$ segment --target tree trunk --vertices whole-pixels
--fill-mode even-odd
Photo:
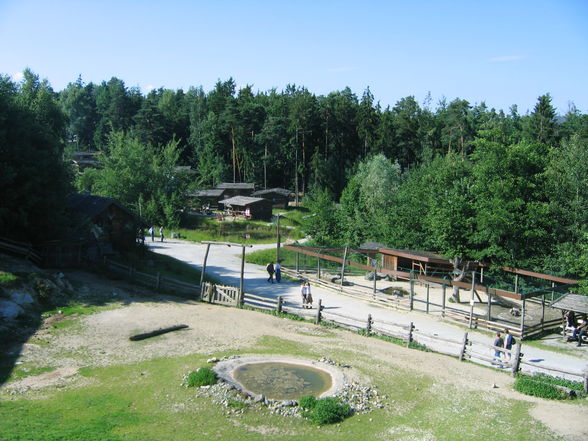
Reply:
[[[464,261],[462,256],[458,256],[449,260],[453,266],[453,277],[452,281],[457,282],[461,282],[466,276],[471,263],[470,261]],[[459,292],[460,288],[454,285],[453,290],[452,297],[456,303],[460,303],[460,299]]]

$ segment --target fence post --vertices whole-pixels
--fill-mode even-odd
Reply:
[[[523,354],[521,354],[521,343],[517,341],[515,348],[514,358],[512,366],[512,376],[515,377],[520,368],[520,366],[521,358]]]
[[[412,311],[413,309],[413,304],[414,290],[414,286],[413,271],[415,271],[411,269],[410,274],[410,289],[409,306],[409,310]]]
[[[321,320],[321,313],[322,305],[321,307],[322,299],[319,299],[318,302],[317,310],[315,320],[315,324],[320,324]]]
[[[321,261],[320,257],[317,257],[317,277],[320,281],[321,276],[321,272],[320,259]]]
[[[209,243],[208,242],[205,254],[202,268],[201,272],[200,285],[202,286],[204,282],[205,273],[206,269],[207,259],[209,253],[210,247],[211,244]],[[202,294],[202,290],[201,288],[201,292]]]
[[[372,324],[373,322],[371,314],[368,314],[367,322],[366,327],[366,335],[369,336],[371,335],[372,329]]]
[[[279,296],[278,298],[277,309],[277,313],[279,314],[283,313],[282,312],[283,299],[282,296]]]
[[[587,366],[584,371],[584,392],[588,394],[588,366]]]
[[[156,283],[156,288],[155,286],[156,291],[160,289],[161,283],[161,273],[158,272],[157,274]]]
[[[413,342],[413,332],[415,327],[413,322],[410,322],[409,329],[409,331],[407,341],[407,347],[408,347],[411,345],[409,344]]]
[[[465,355],[466,351],[466,347],[468,343],[468,332],[465,332],[464,335],[462,346],[460,353],[459,360],[462,361],[464,360]]]
[[[345,270],[346,258],[347,260],[348,247],[346,246],[345,248],[343,260],[342,264],[341,275],[341,282],[340,287],[341,285],[341,291],[343,288],[344,278]]]
[[[472,329],[472,324],[474,307],[475,299],[474,301],[475,285],[475,271],[472,271],[472,283],[471,294],[470,305],[469,324],[469,328]]]
[[[299,252],[296,252],[296,271],[298,274],[299,270],[299,256],[300,256]]]
[[[427,283],[426,294],[426,312],[428,315],[429,311],[429,307],[430,293],[430,283]]]

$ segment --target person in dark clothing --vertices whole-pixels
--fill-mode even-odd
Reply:
[[[270,262],[266,267],[269,277],[268,277],[267,281],[273,283],[273,278],[275,270],[274,271],[274,266],[273,262]]]
[[[495,339],[493,343],[494,349],[494,357],[493,361],[497,362],[500,366],[501,364],[502,350],[498,349],[504,347],[504,341],[500,333],[497,333]]]

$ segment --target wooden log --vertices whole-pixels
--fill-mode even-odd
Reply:
[[[414,323],[412,321],[409,326],[407,340],[407,348],[413,340],[413,332],[415,329]]]
[[[521,352],[521,343],[517,342],[515,346],[514,354],[512,362],[512,376],[515,377],[518,372],[520,368],[521,358],[523,354]]]
[[[319,324],[321,321],[322,298],[318,300],[318,305],[315,320],[315,324]]]
[[[182,329],[188,328],[188,325],[182,324],[183,325],[178,325],[170,327],[158,329],[150,332],[138,334],[129,337],[129,340],[134,341],[138,341],[142,340],[167,333],[175,331]]]
[[[277,313],[280,314],[282,313],[283,300],[282,296],[279,296],[278,298],[277,309]]]
[[[367,322],[366,327],[366,335],[369,336],[371,335],[372,331],[372,326],[373,322],[371,314],[368,314]]]

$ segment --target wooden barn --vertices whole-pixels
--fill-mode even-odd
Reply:
[[[235,196],[221,201],[220,204],[224,205],[225,210],[229,210],[235,215],[241,215],[254,220],[270,220],[272,216],[272,203],[268,199],[244,196]]]
[[[256,197],[267,199],[271,201],[273,206],[288,208],[289,203],[290,199],[290,195],[293,194],[291,191],[283,188],[270,188],[272,189],[260,190],[256,191],[250,195]]]
[[[220,183],[215,188],[224,190],[224,197],[229,198],[235,196],[250,196],[255,190],[255,183]]]
[[[66,200],[73,224],[72,228],[98,247],[101,254],[110,250],[121,251],[127,250],[134,246],[137,236],[138,229],[142,226],[134,213],[115,200],[110,198],[85,194],[70,194]]]
[[[225,190],[221,189],[209,189],[205,190],[198,190],[192,193],[186,195],[189,201],[192,208],[199,210],[206,208],[210,210],[215,210],[219,208],[219,201],[226,198],[224,194]]]

